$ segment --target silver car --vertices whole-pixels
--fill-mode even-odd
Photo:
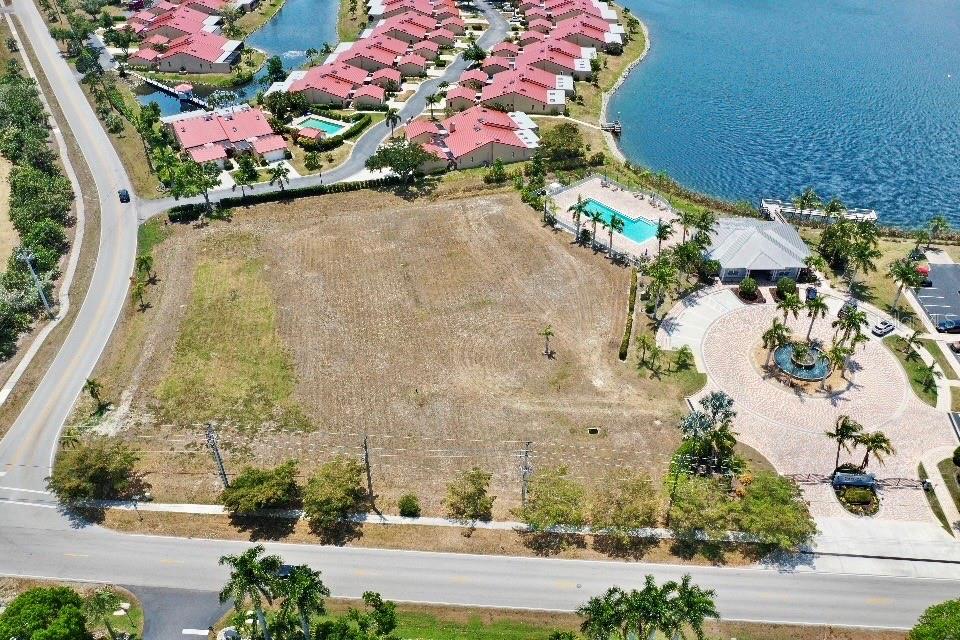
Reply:
[[[880,337],[886,336],[894,330],[894,326],[889,322],[885,320],[881,320],[873,326],[872,331],[873,335]]]

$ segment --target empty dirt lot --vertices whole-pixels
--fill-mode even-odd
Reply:
[[[157,500],[215,500],[218,484],[200,423],[216,420],[230,473],[247,463],[272,464],[294,456],[302,461],[302,473],[338,452],[361,456],[364,433],[368,438],[375,490],[380,508],[394,512],[396,497],[409,490],[420,494],[425,514],[441,514],[443,489],[457,471],[477,463],[495,473],[496,515],[503,518],[519,501],[519,459],[527,441],[534,469],[564,463],[589,485],[628,467],[660,475],[679,440],[675,424],[683,408],[683,390],[674,382],[647,379],[616,358],[626,311],[630,273],[541,225],[538,215],[509,192],[460,199],[404,200],[388,194],[361,192],[237,210],[231,222],[216,222],[203,229],[171,224],[169,236],[153,250],[160,283],[147,289],[150,308],[141,314],[129,309],[97,374],[118,407],[105,425],[141,447]],[[545,358],[540,330],[552,324],[554,359]]]

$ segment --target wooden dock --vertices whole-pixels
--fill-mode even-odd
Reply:
[[[136,78],[142,82],[169,95],[175,96],[182,102],[188,103],[206,110],[210,109],[208,103],[198,98],[191,93],[187,94],[183,94],[178,92],[172,87],[134,71],[126,70],[127,74]]]
[[[619,120],[611,122],[601,122],[600,126],[603,131],[612,133],[613,135],[618,136],[622,133],[622,126]]]

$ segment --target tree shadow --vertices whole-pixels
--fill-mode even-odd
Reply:
[[[295,529],[297,522],[296,518],[233,514],[230,517],[230,524],[238,530],[249,534],[250,540],[255,541],[265,540],[274,541],[281,540],[289,536]]]
[[[658,540],[650,538],[622,538],[615,536],[599,536],[593,536],[593,549],[603,554],[613,558],[631,560],[642,560],[651,549],[657,545]]]
[[[373,188],[374,190],[384,193],[391,193],[404,200],[410,202],[426,196],[432,195],[435,192],[441,181],[441,176],[433,175],[426,176],[418,176],[413,182],[396,185],[384,185]]]
[[[701,540],[683,537],[681,538],[676,538],[671,545],[670,550],[673,554],[681,558],[689,560],[699,556],[704,558],[716,565],[726,565],[726,555],[730,547],[729,543],[724,542]]]
[[[351,521],[341,521],[331,526],[322,526],[311,523],[309,525],[311,532],[319,538],[321,543],[330,545],[343,546],[352,541],[362,537],[362,526],[358,523]]]
[[[556,555],[571,547],[581,549],[587,548],[586,541],[584,536],[578,534],[545,532],[519,532],[523,544],[538,556],[545,557]]]

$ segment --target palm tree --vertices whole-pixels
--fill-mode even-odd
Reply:
[[[106,628],[110,638],[115,639],[116,635],[110,622],[114,614],[120,607],[120,598],[112,591],[106,588],[102,588],[95,591],[86,598],[84,602],[84,612],[89,620],[101,624]]]
[[[767,365],[769,365],[771,356],[776,349],[786,344],[790,341],[791,330],[787,325],[775,317],[771,326],[767,331],[762,334],[763,347],[769,350],[768,352]]]
[[[808,187],[799,195],[794,198],[793,203],[796,208],[801,211],[817,209],[822,206],[822,201],[820,197],[812,187]]]
[[[657,312],[664,299],[667,292],[674,286],[679,284],[678,273],[677,267],[666,256],[659,256],[653,262],[648,269],[648,275],[650,282],[648,289],[652,291],[652,297],[654,301],[654,320],[656,320]]]
[[[799,311],[804,308],[803,302],[802,302],[797,294],[786,294],[777,304],[777,309],[783,312],[784,324],[787,321],[788,315],[792,314],[795,319],[798,319]]]
[[[850,270],[850,274],[849,279],[851,284],[855,284],[856,280],[856,274],[861,271],[865,274],[876,270],[876,260],[882,257],[882,252],[869,241],[863,240],[854,244],[849,255],[848,263]]]
[[[844,346],[842,341],[838,342],[834,341],[831,346],[824,354],[832,367],[840,369],[842,376],[845,370],[847,359],[851,352],[849,348]]]
[[[169,146],[154,148],[149,154],[155,171],[160,182],[167,186],[174,179],[175,173],[179,159],[175,151]]]
[[[846,207],[840,198],[834,195],[825,205],[824,210],[828,216],[833,218],[840,217],[846,209]]]
[[[660,369],[659,370],[660,361],[664,354],[664,351],[658,344],[654,343],[649,349],[647,355],[647,365],[651,372],[658,373]]]
[[[591,241],[595,248],[597,242],[596,241],[597,223],[603,223],[605,224],[602,213],[595,211],[588,211],[588,217],[592,223],[592,234]]]
[[[825,432],[826,436],[837,442],[835,469],[839,468],[839,460],[841,448],[845,449],[849,454],[852,450],[849,444],[856,443],[863,430],[863,426],[846,415],[841,415],[836,419],[834,430]]]
[[[102,384],[97,380],[92,378],[88,378],[83,385],[83,390],[88,393],[97,406],[101,407],[103,403],[101,395],[102,391]]]
[[[714,601],[715,592],[711,590],[705,590],[696,585],[691,585],[691,574],[685,574],[679,584],[674,583],[675,598],[670,599],[668,607],[669,611],[667,624],[661,627],[661,631],[675,640],[679,637],[685,637],[682,630],[685,625],[690,626],[698,640],[704,640],[703,624],[708,617],[716,619],[720,617]]]
[[[434,110],[434,106],[440,102],[442,98],[438,93],[433,93],[425,97],[425,100],[429,107],[430,113],[430,118],[435,120]]]
[[[929,229],[931,237],[934,239],[938,238],[942,234],[950,230],[950,223],[944,215],[938,214],[931,219],[929,223]]]
[[[936,363],[932,362],[928,365],[926,365],[921,369],[922,375],[921,380],[920,380],[922,389],[926,392],[931,393],[936,391],[936,380],[942,377],[942,373],[936,369]]]
[[[576,226],[576,241],[580,243],[580,238],[581,218],[588,215],[587,204],[582,198],[581,194],[578,194],[576,203],[572,204],[568,209]]]
[[[694,235],[694,240],[700,247],[705,248],[709,246],[710,242],[710,235],[714,232],[717,222],[717,215],[711,211],[702,211],[694,220],[693,225],[696,231]]]
[[[914,251],[918,251],[921,246],[925,246],[925,249],[929,249],[931,243],[932,237],[929,231],[925,229],[921,229],[916,232],[915,237],[916,242],[915,243]]]
[[[807,342],[809,342],[811,338],[812,329],[817,318],[825,318],[828,311],[828,306],[821,296],[817,296],[807,301],[805,305],[810,322],[806,338]]]
[[[135,271],[146,276],[148,281],[152,283],[155,279],[155,276],[153,272],[154,261],[151,254],[138,254],[135,260]]]
[[[825,271],[828,265],[822,256],[817,253],[812,253],[804,259],[804,265],[810,272],[821,271]]]
[[[132,300],[138,303],[139,310],[142,311],[146,309],[145,294],[146,290],[144,282],[137,277],[132,278],[131,297]]]
[[[658,241],[658,256],[662,251],[662,243],[670,238],[673,234],[674,230],[671,224],[661,219],[657,222],[657,227],[655,235]]]
[[[290,171],[286,163],[280,162],[272,167],[270,171],[270,179],[269,184],[272,186],[275,182],[278,183],[281,191],[285,191],[285,183],[289,183],[289,175]]]
[[[697,214],[693,212],[682,209],[678,209],[676,212],[678,220],[682,227],[682,242],[686,242],[688,227],[693,225],[697,219]]]
[[[320,579],[321,573],[312,569],[306,565],[299,565],[292,568],[288,576],[278,584],[278,593],[285,599],[281,606],[281,611],[287,615],[297,614],[300,619],[304,640],[311,640],[310,623],[311,616],[325,615],[325,607],[324,598],[330,596],[330,592]]]
[[[638,355],[638,365],[642,365],[646,364],[646,356],[648,351],[655,343],[651,334],[644,332],[642,333],[638,333],[635,339],[635,346],[640,352]]]
[[[551,325],[547,324],[543,329],[538,332],[538,335],[544,338],[545,342],[544,355],[549,357],[551,353],[549,344],[550,338],[555,335]]]
[[[623,232],[625,224],[623,219],[616,215],[613,215],[608,226],[609,236],[608,255],[613,256],[613,232],[621,233]]]
[[[914,262],[904,259],[898,259],[891,264],[888,271],[888,275],[898,286],[897,293],[891,307],[891,311],[896,311],[901,294],[906,286],[914,287],[919,286],[921,278]]]
[[[262,545],[256,545],[237,555],[223,555],[218,564],[231,566],[231,577],[218,596],[222,604],[232,599],[235,609],[239,612],[244,609],[245,602],[249,601],[255,612],[258,623],[262,628],[264,640],[270,640],[269,628],[264,614],[263,605],[265,599],[267,603],[272,604],[278,573],[282,565],[280,557],[275,555],[263,556],[265,550]]]
[[[860,468],[861,473],[866,470],[871,454],[876,459],[878,463],[883,463],[884,456],[889,455],[893,455],[895,451],[891,441],[886,435],[878,431],[860,435],[855,439],[856,444],[865,447],[865,453],[864,458]]]
[[[397,125],[401,124],[401,118],[398,109],[394,108],[389,108],[386,113],[385,120],[386,124],[391,127],[391,139],[394,135],[395,129]]]
[[[903,338],[903,348],[902,352],[905,354],[911,354],[915,353],[914,349],[920,343],[921,337],[923,334],[921,330],[915,330],[912,334],[905,338]]]
[[[859,309],[851,309],[841,317],[838,318],[830,325],[836,329],[835,337],[842,333],[841,343],[846,341],[852,334],[858,334],[862,333],[862,328],[868,324],[868,319],[865,312]]]

